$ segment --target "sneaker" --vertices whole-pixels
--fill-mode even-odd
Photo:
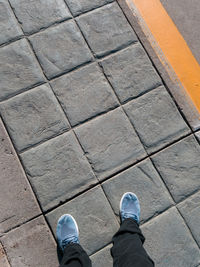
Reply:
[[[126,192],[122,197],[120,203],[120,210],[121,222],[122,222],[126,219],[130,218],[134,220],[139,224],[140,220],[140,206],[139,201],[137,197],[134,193],[130,192]]]
[[[58,243],[62,251],[64,251],[65,247],[69,244],[74,243],[79,243],[79,232],[77,224],[75,220],[71,215],[67,214],[65,214],[60,217],[58,221],[57,226],[56,232]]]

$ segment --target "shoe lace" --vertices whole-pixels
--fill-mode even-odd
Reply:
[[[78,243],[79,241],[79,240],[76,236],[72,236],[72,237],[69,238],[69,237],[63,240],[62,241],[62,245],[63,249],[69,244],[74,243]]]

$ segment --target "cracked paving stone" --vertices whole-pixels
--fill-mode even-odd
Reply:
[[[120,214],[119,213],[119,205],[121,198],[125,192],[131,191],[137,195],[140,201],[141,207],[141,221],[144,221],[161,212],[166,209],[173,204],[173,202],[167,190],[158,174],[154,168],[150,160],[146,160],[141,163],[135,166],[130,168],[105,182],[102,186],[107,197],[116,215]]]
[[[0,112],[5,122],[9,132],[18,150],[19,151],[32,146],[40,142],[48,139],[69,129],[69,125],[66,118],[55,97],[50,87],[45,84],[21,94],[1,103],[0,106]]]
[[[86,155],[96,174],[99,179],[102,179],[116,172],[146,156],[146,153],[139,139],[125,114],[120,107],[87,123],[77,128],[75,131]]]
[[[180,212],[185,220],[191,231],[199,246],[200,246],[200,223],[199,225],[200,219],[200,192],[199,192],[188,198],[184,201],[182,203],[178,204],[178,208]]]
[[[43,217],[39,217],[11,231],[1,238],[1,241],[5,249],[9,259],[11,266],[28,267],[26,266],[33,267],[39,266],[44,267],[53,267],[58,266],[57,256],[56,249],[56,244],[50,231]]]
[[[154,260],[157,267],[167,267],[171,266],[176,267],[183,267],[196,266],[200,261],[200,256],[199,249],[192,237],[189,230],[186,226],[184,221],[176,209],[177,208],[172,208],[151,221],[142,226],[142,230],[146,239],[145,248],[150,256]]]
[[[105,55],[120,49],[136,41],[137,38],[132,29],[118,5],[115,3],[113,3],[83,15],[78,18],[77,21],[89,45],[96,56],[99,57],[105,56]]]
[[[62,0],[50,0],[46,1],[36,0],[10,0],[10,2],[19,21],[22,27],[24,32],[29,34],[37,31],[41,29],[49,26],[54,23],[62,21],[66,19],[71,18],[71,15],[64,1]]]
[[[20,28],[16,19],[9,5],[7,0],[0,0],[0,34],[1,32],[0,39],[0,44],[2,44],[8,42],[13,39],[14,39],[23,35],[23,33]]]
[[[200,147],[196,140],[192,135],[184,139],[153,156],[152,159],[155,165],[165,182],[172,195],[176,202],[183,200],[187,196],[191,194],[200,188]]]
[[[57,221],[62,214],[70,214],[74,217],[77,222],[80,232],[80,242],[83,247],[87,252],[90,255],[97,251],[103,247],[107,244],[111,242],[112,237],[119,228],[119,225],[115,216],[100,186],[98,186],[79,196],[67,203],[63,205],[51,212],[46,215],[49,222],[55,234],[56,229]]]
[[[38,84],[44,81],[44,78],[38,63],[35,58],[26,40],[23,39],[15,42],[4,47],[0,48],[0,75],[1,85],[0,96],[0,100],[4,100],[6,98],[23,91],[28,88]]]
[[[71,70],[78,66],[91,61],[92,60],[92,56],[75,22],[71,21],[67,21],[52,28],[47,29],[40,33],[33,35],[30,39],[33,46],[35,52],[39,60],[46,75],[49,79],[54,77],[58,75]]]
[[[130,102],[124,106],[124,108],[142,142],[146,149],[148,153],[154,152],[160,149],[187,134],[191,131],[183,119],[170,96],[166,90],[163,86],[161,86],[146,94]]]
[[[137,97],[144,93],[149,91],[154,88],[162,84],[160,78],[153,67],[151,62],[140,44],[136,44],[116,54],[101,61],[100,63],[106,75],[113,87],[121,102],[125,102],[129,100]]]
[[[42,144],[21,154],[21,157],[25,167],[28,177],[39,200],[42,207],[45,211],[67,200],[96,183],[97,181],[91,169],[91,168],[82,151],[77,140],[72,132],[68,132]]]
[[[99,7],[109,3],[113,2],[114,0],[81,0],[65,0],[73,15],[75,16],[80,14],[91,10]]]
[[[113,267],[113,262],[112,257],[110,251],[110,250],[112,246],[113,245],[110,245],[97,252],[90,257],[92,261],[92,266],[99,267],[105,266],[108,267]]]
[[[53,89],[61,104],[72,126],[73,126],[87,120],[111,109],[118,106],[117,100],[110,86],[104,76],[101,72],[96,64],[92,64],[74,72],[61,77],[53,81],[52,84]]]

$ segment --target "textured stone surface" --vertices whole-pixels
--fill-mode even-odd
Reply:
[[[153,88],[157,87],[161,85],[161,81],[144,50],[140,44],[136,44],[100,62],[103,68],[106,75],[111,83],[117,94],[119,98],[122,103],[131,99],[137,97]]]
[[[40,210],[38,206],[29,184],[19,161],[1,120],[0,121],[0,197],[1,201],[0,218],[0,235],[14,227],[26,221],[39,214],[40,214]]]
[[[0,39],[0,44],[6,43],[7,42],[20,36],[23,34],[20,28],[8,3],[7,0],[0,0],[0,34],[1,32]]]
[[[152,158],[155,164],[161,175],[168,187],[176,202],[177,202],[183,199],[188,195],[192,193],[196,190],[200,188],[200,147],[196,140],[191,136],[183,140],[153,156]]]
[[[61,77],[57,79],[52,82],[52,86],[54,91],[65,111],[67,116],[71,123],[71,125],[75,125],[88,119],[98,115],[112,108],[118,106],[117,101],[112,89],[99,69],[97,65],[92,64],[74,72]]]
[[[70,214],[75,218],[78,224],[80,232],[80,243],[90,256],[91,254],[100,249],[111,241],[112,237],[119,227],[118,223],[108,202],[100,186],[98,186],[69,202],[60,207],[53,211],[47,214],[47,218],[54,232],[55,232],[56,228],[57,221],[61,215],[66,214],[64,213]]]
[[[114,0],[81,0],[65,0],[74,16],[78,15],[82,13],[86,12],[101,6],[105,5],[105,4],[113,2]]]
[[[104,191],[107,197],[113,208],[116,215],[120,214],[119,213],[119,205],[121,198],[125,192],[129,192],[130,191],[136,193],[140,201],[141,207],[141,221],[146,220],[160,212],[166,209],[173,203],[169,194],[158,174],[154,168],[150,160],[145,160],[145,161],[123,172],[111,179],[110,179],[103,184]]]
[[[200,142],[200,131],[194,134],[196,135],[196,136],[199,142]]]
[[[10,265],[9,265],[7,257],[3,248],[0,242],[0,266],[3,267],[10,267]]]
[[[25,33],[30,33],[35,32],[56,22],[58,22],[71,17],[70,13],[66,5],[63,0],[50,0],[46,1],[38,0],[10,0],[10,2],[18,19],[20,22]]]
[[[23,160],[28,177],[41,204],[43,209],[46,210],[68,199],[97,182],[85,157],[73,133],[69,132],[44,143],[37,147],[23,153],[21,155],[22,160]]]
[[[183,220],[175,208],[172,208],[148,223],[142,227],[143,232],[146,239],[145,247],[150,256],[154,259],[156,267],[182,267],[197,266],[200,262],[200,254],[199,249],[190,234],[190,233]]]
[[[30,36],[30,40],[42,66],[47,77],[51,78],[64,72],[66,72],[86,62],[89,62],[92,58],[89,50],[76,24],[72,20],[64,23],[60,24],[55,27],[46,30],[31,37]]]
[[[50,138],[68,129],[69,127],[67,120],[54,95],[50,87],[46,85],[41,86],[34,89],[19,95],[0,104],[0,111],[3,118],[6,123],[9,132],[16,146],[19,151],[26,148],[45,140]]]
[[[187,224],[192,232],[194,236],[194,237],[198,243],[199,247],[200,245],[200,223],[199,225],[200,219],[200,192],[197,193],[184,201],[178,205],[178,208],[185,220]]]
[[[110,175],[114,173],[145,156],[146,154],[137,136],[128,119],[122,110],[119,108],[79,127],[75,130],[78,137],[89,161],[97,175],[100,179]]]
[[[43,217],[39,217],[31,221],[10,232],[0,239],[4,246],[10,262],[11,266],[30,267],[42,266],[43,267],[53,267],[58,266],[57,256],[56,249],[56,244],[48,227]]]
[[[27,43],[28,42],[24,40],[20,40],[7,46],[0,48],[0,75],[1,85],[0,96],[0,100],[17,93],[31,86],[38,84],[44,80],[42,73],[40,70],[39,65],[36,60],[32,52]]]
[[[137,38],[122,12],[119,7],[116,3],[113,3],[84,15],[77,19],[78,23],[80,27],[92,50],[97,57],[103,56],[111,52],[119,49],[137,40]]]
[[[148,93],[141,97],[130,102],[124,106],[126,112],[134,126],[142,142],[149,153],[153,152],[164,147],[164,146],[185,135],[190,132],[190,131],[177,109],[174,103],[165,88],[162,86]]]
[[[111,255],[110,250],[112,246],[113,245],[109,245],[91,256],[92,264],[95,267],[100,267],[104,266],[109,267],[113,267],[113,261]]]

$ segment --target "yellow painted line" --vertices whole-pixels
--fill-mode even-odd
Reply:
[[[155,50],[161,61],[165,66],[168,64],[174,71],[180,82],[189,96],[192,100],[198,111],[200,112],[200,66],[195,58],[192,53],[186,42],[182,36],[174,23],[159,0],[125,0],[131,10],[134,11],[142,17],[142,21],[154,37],[155,43],[151,44],[153,48],[155,48],[157,44],[160,48],[161,52],[158,53],[158,49]],[[168,71],[170,76],[173,75],[168,66]]]

